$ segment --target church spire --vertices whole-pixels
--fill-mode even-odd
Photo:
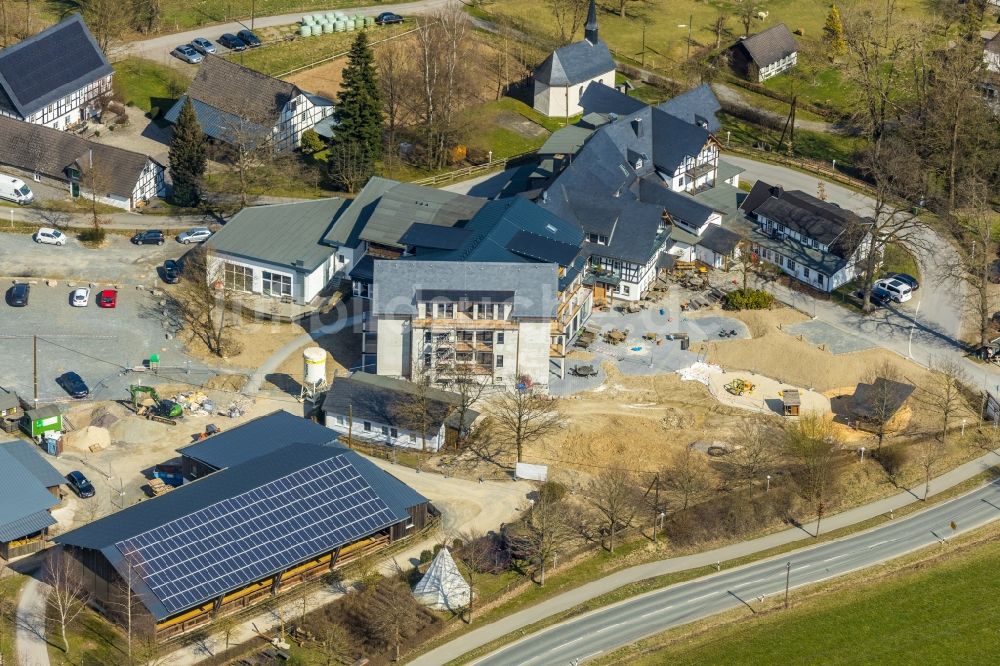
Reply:
[[[595,46],[598,42],[598,27],[596,9],[596,4],[595,0],[590,0],[587,20],[585,26],[585,39]]]

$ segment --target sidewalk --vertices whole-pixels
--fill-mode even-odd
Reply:
[[[809,538],[815,533],[816,525],[814,521],[799,528],[792,528],[747,541],[695,554],[658,561],[625,569],[562,594],[475,630],[418,657],[409,663],[415,666],[439,666],[485,644],[626,585],[650,578],[692,569],[711,566],[734,559],[748,556]],[[825,518],[822,524],[823,531],[827,532],[857,524],[879,516],[883,516],[918,501],[923,491],[922,485],[918,488],[907,490],[890,497]],[[936,495],[1000,464],[1000,455],[988,453],[932,480],[929,494]]]

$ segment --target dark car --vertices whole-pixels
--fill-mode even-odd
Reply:
[[[74,471],[69,473],[66,477],[68,484],[80,498],[89,498],[95,496],[95,489],[89,480],[79,471]]]
[[[237,32],[237,37],[245,43],[248,47],[253,48],[261,46],[262,42],[259,37],[249,30],[245,29]]]
[[[375,22],[380,25],[384,25],[402,23],[403,21],[403,17],[393,12],[383,12],[376,16]]]
[[[12,286],[8,292],[8,304],[14,307],[24,307],[28,305],[30,292],[30,285],[23,283],[19,283]]]
[[[81,377],[76,372],[67,372],[57,378],[57,383],[72,397],[78,399],[82,399],[89,396],[89,388]]]
[[[218,43],[228,49],[235,51],[242,51],[247,48],[247,44],[242,39],[231,33],[225,33],[219,38]]]
[[[893,296],[891,292],[879,286],[874,286],[872,289],[870,300],[873,305],[877,307],[883,307],[892,302],[893,300]],[[856,297],[860,299],[864,298],[864,290],[858,290],[855,294]]]
[[[884,279],[896,279],[910,287],[913,292],[919,289],[919,281],[913,276],[903,273],[890,273]]]
[[[164,282],[170,284],[175,284],[180,281],[181,267],[177,261],[169,259],[164,262],[162,269],[162,277]]]
[[[162,231],[158,230],[146,230],[136,234],[131,238],[131,242],[138,245],[145,244],[151,244],[162,245],[165,241],[165,237]]]

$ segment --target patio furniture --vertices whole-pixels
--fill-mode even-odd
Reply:
[[[612,330],[604,334],[605,341],[612,345],[616,345],[623,342],[627,339],[628,331],[621,331],[617,329],[612,329]]]

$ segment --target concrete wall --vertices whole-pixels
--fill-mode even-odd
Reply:
[[[516,342],[517,346],[516,367],[510,376],[509,362],[505,355],[505,383],[509,375],[513,380],[522,375],[529,375],[535,384],[547,385],[549,374],[550,322],[524,322],[520,324]]]
[[[394,319],[378,319],[377,324],[377,374],[398,377],[408,378],[410,374],[410,359],[411,339],[409,321]]]

